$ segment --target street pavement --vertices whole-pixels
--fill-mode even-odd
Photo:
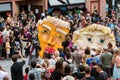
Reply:
[[[0,60],[0,64],[4,70],[8,72],[10,80],[11,80],[11,74],[10,69],[13,63],[12,60],[9,61],[5,59],[6,60]],[[25,71],[24,71],[27,66],[26,63],[23,68],[23,74],[25,74]],[[18,59],[18,62],[22,60],[20,59]]]

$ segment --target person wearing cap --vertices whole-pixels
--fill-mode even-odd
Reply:
[[[103,48],[103,52],[100,57],[100,61],[102,65],[103,63],[103,69],[107,74],[109,79],[111,76],[111,67],[110,69],[111,65],[110,67],[112,59],[112,55],[109,51],[108,53],[108,49],[107,46],[104,46]]]

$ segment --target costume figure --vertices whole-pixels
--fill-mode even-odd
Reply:
[[[62,45],[61,44],[65,38],[65,37],[69,32],[70,28],[70,24],[69,23],[57,18],[48,16],[49,17],[44,18],[42,22],[40,23],[38,23],[38,37],[40,44],[41,50],[39,54],[41,58],[43,55],[43,53],[47,48],[48,52],[50,48],[51,52],[51,53],[55,51],[53,50],[57,50],[58,48],[62,48]]]
[[[78,31],[75,31],[73,36],[73,40],[74,46],[76,46],[80,48],[85,49],[87,46],[93,49],[99,49],[104,47],[105,45],[106,47],[109,42],[112,43],[112,44],[115,48],[115,43],[116,45],[114,34],[113,35],[111,29],[105,26],[96,24],[91,24],[93,25],[87,26],[87,27],[82,29]]]

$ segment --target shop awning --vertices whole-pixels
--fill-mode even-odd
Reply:
[[[49,0],[49,5],[52,6],[62,6],[67,5],[67,6],[75,4],[85,3],[85,0]]]
[[[52,6],[56,6],[67,5],[68,4],[67,0],[49,0],[49,5]]]
[[[76,4],[85,3],[85,0],[68,0],[70,4]]]

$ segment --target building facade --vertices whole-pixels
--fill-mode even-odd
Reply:
[[[44,13],[46,9],[47,11],[48,5],[48,1],[46,0],[35,0],[37,1],[33,0],[0,0],[0,15],[4,16],[5,15],[8,13],[11,13],[12,16],[20,15],[19,14],[23,8],[26,12],[29,12],[31,9],[37,17],[40,17],[40,15],[43,11]]]
[[[103,18],[107,17],[106,16],[106,0],[86,0],[86,7],[88,10],[89,11],[92,13],[95,9],[96,10],[101,14],[99,15]]]
[[[51,1],[51,4],[54,5],[57,4],[57,2],[54,4],[54,1],[56,0],[0,0],[0,15],[6,15],[7,11],[8,12],[12,14],[12,16],[14,16],[18,15],[21,11],[23,9],[27,12],[31,10],[32,10],[37,17],[38,18],[40,18],[40,14],[43,12],[52,10],[54,8],[60,8],[64,10],[71,9],[77,6],[77,7],[81,8],[85,8],[86,7],[89,12],[94,12],[92,11],[97,10],[100,14],[101,16],[102,14],[102,18],[105,18],[106,14],[106,0],[66,0],[66,2],[62,4],[60,2],[60,5],[58,5],[50,7],[49,5],[50,5],[49,1]],[[67,3],[68,2],[67,6],[65,3]]]
[[[65,11],[66,10],[70,10],[70,9],[74,10],[75,8],[79,8],[80,10],[84,10],[86,7],[88,11],[92,13],[93,12],[95,11],[93,10],[97,10],[100,14],[102,18],[105,18],[106,16],[106,0],[59,0],[61,1],[56,0],[48,0],[49,4],[48,5],[48,10],[49,12],[54,9],[58,7],[63,10]],[[54,1],[55,3],[52,2]],[[62,1],[64,2],[61,2]],[[57,4],[59,5],[56,5]]]

